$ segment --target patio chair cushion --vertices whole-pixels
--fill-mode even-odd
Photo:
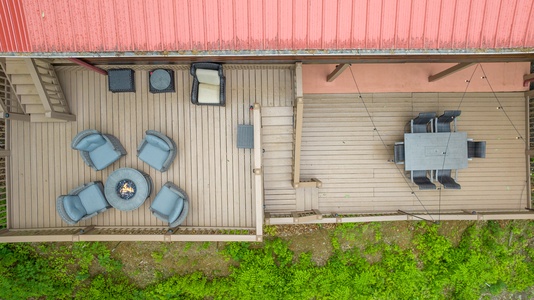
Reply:
[[[100,134],[94,134],[88,136],[84,138],[76,145],[75,144],[75,149],[90,152],[94,150],[107,142],[106,141]]]
[[[82,204],[85,208],[87,214],[92,214],[96,212],[100,211],[107,208],[108,204],[103,194],[98,185],[92,185],[81,191],[78,195],[80,199]]]
[[[88,153],[93,163],[98,170],[103,169],[110,165],[123,155],[118,151],[116,151],[111,143],[106,143]]]
[[[78,221],[87,214],[87,212],[82,203],[80,197],[72,195],[68,195],[64,197],[63,202],[64,207],[65,211],[70,218],[74,221],[76,222]]]
[[[220,103],[220,87],[221,86],[208,84],[201,83],[199,84],[198,97],[198,103],[216,104]]]
[[[162,139],[156,136],[152,135],[147,135],[146,138],[146,142],[161,149],[165,151],[169,151],[170,149],[169,145]]]
[[[169,155],[169,151],[161,149],[158,143],[158,146],[154,146],[153,144],[147,142],[140,151],[138,155],[139,159],[140,159],[156,169],[162,169],[165,161]],[[149,136],[147,136],[148,141]]]
[[[184,199],[170,189],[166,186],[163,186],[161,190],[158,193],[151,206],[151,209],[157,212],[159,214],[154,214],[158,217],[161,216],[167,217],[167,219],[161,219],[163,221],[171,223],[177,219],[183,209],[184,203]]]
[[[196,75],[199,82],[201,83],[219,86],[220,85],[220,81],[219,72],[216,70],[202,69],[196,69]]]

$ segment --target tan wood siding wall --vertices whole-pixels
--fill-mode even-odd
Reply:
[[[191,200],[191,208],[184,225],[192,227],[204,227],[255,228],[253,162],[252,149],[236,149],[236,138],[237,124],[252,124],[253,114],[249,107],[258,101],[263,107],[274,106],[291,106],[293,91],[292,83],[293,65],[256,66],[226,65],[225,72],[227,79],[227,104],[225,108],[200,106],[195,106],[190,103],[191,84],[188,66],[160,66],[175,69],[176,93],[152,94],[148,92],[148,70],[154,68],[149,66],[134,66],[136,93],[111,94],[107,87],[107,77],[76,67],[58,67],[57,72],[72,111],[77,117],[77,121],[70,123],[27,123],[15,121],[11,122],[12,152],[11,160],[12,192],[10,214],[11,228],[42,228],[67,226],[57,215],[55,208],[56,197],[83,183],[96,180],[105,181],[110,173],[120,167],[132,167],[148,173],[153,178],[155,190],[149,199],[137,210],[126,212],[111,209],[78,225],[121,226],[163,226],[161,222],[151,215],[148,208],[159,188],[168,180],[185,189]],[[90,128],[117,136],[129,153],[104,171],[96,172],[85,165],[76,151],[70,149],[70,142],[77,132]],[[161,174],[136,158],[136,148],[147,129],[158,130],[170,136],[178,145],[178,156],[168,172]]]
[[[472,210],[522,210],[527,204],[525,141],[516,137],[525,135],[525,99],[522,93],[497,93],[504,110],[498,109],[499,105],[492,93],[468,93],[462,98],[462,94],[434,93],[402,94],[362,94],[365,107],[357,95],[305,95],[301,176],[318,178],[324,183],[319,192],[319,211],[326,213],[332,212],[343,213],[389,212],[400,209],[410,211],[467,209]],[[403,165],[392,164],[394,142],[403,140],[403,133],[409,130],[409,120],[422,112],[431,111],[440,114],[445,110],[459,109],[463,112],[457,122],[458,130],[467,132],[469,138],[487,141],[487,155],[485,159],[472,159],[468,168],[459,171],[458,181],[462,186],[462,190],[445,190],[421,191],[414,185],[405,183]],[[365,105],[372,117],[376,131],[367,113]],[[514,125],[507,119],[506,114],[512,119]]]

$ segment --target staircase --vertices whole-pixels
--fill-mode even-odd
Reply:
[[[15,93],[18,97],[23,111],[30,116],[30,122],[58,122],[75,121],[76,117],[72,115],[53,67],[48,60],[44,59],[18,58],[6,58],[2,66],[3,71],[14,89]]]

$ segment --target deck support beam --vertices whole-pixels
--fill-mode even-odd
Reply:
[[[4,113],[0,115],[0,118],[14,120],[25,121],[29,122],[31,120],[31,116],[29,114],[15,113]]]
[[[342,72],[350,66],[350,64],[344,63],[345,64],[341,64],[337,65],[333,72],[332,72],[327,76],[326,80],[327,82],[331,82],[335,80]]]
[[[460,63],[434,75],[429,76],[428,79],[429,82],[433,82],[443,78],[457,72],[466,68],[476,63],[472,62],[468,62],[466,63]]]
[[[108,75],[108,72],[106,70],[99,68],[80,59],[74,58],[67,58],[68,60],[86,68],[93,71],[106,76]]]

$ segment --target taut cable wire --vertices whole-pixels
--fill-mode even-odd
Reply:
[[[355,84],[359,97],[360,98],[368,116],[372,124],[373,128],[387,152],[390,154],[390,151],[383,139],[380,133],[376,127],[373,119],[362,96],[358,85],[352,70],[352,65],[350,65],[349,68],[353,81]],[[432,219],[432,222],[437,223],[434,219],[415,192],[412,186],[408,181],[405,175],[404,174],[403,170],[401,170],[397,164],[394,164],[397,169],[404,179],[411,191],[411,194],[414,195],[425,211],[428,216]]]

